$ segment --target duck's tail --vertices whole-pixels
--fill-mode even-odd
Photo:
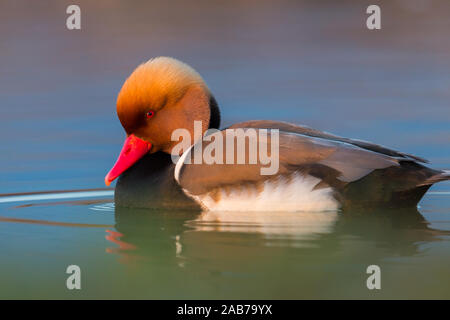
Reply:
[[[443,170],[425,180],[421,185],[431,185],[438,182],[448,180],[450,180],[450,170]]]

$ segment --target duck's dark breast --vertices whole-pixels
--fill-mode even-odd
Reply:
[[[199,206],[191,199],[184,194],[174,178],[174,170],[175,166],[172,162],[170,154],[158,152],[156,153],[147,155],[140,160],[132,167],[122,174],[118,180],[115,190],[115,206],[120,207],[149,208],[172,208],[194,210],[199,210]]]

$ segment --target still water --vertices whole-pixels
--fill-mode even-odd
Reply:
[[[49,0],[40,2],[4,1],[0,2],[0,298],[273,298],[277,299],[312,298],[450,298],[450,183],[442,183],[433,187],[416,210],[377,210],[372,208],[355,212],[299,213],[214,213],[114,208],[113,189],[104,189],[103,178],[114,162],[123,142],[124,134],[115,114],[115,98],[124,80],[136,65],[153,56],[170,55],[189,63],[203,75],[221,106],[223,126],[248,119],[272,119],[304,124],[341,135],[373,141],[430,159],[433,167],[450,169],[450,50],[448,1],[434,1],[433,6],[413,1],[391,1],[383,6],[382,30],[374,32],[365,29],[365,8],[371,3],[362,1],[324,2],[303,1],[274,3],[229,1],[215,4],[199,0],[195,6],[180,2],[111,2],[78,1],[82,11],[82,31],[65,30],[65,9],[70,3]],[[66,287],[66,267],[73,264],[80,266],[82,274],[82,289],[69,291]],[[368,290],[366,268],[370,265],[381,266],[381,290]]]

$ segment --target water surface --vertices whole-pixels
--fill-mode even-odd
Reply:
[[[365,8],[371,3],[364,1],[281,1],[276,4],[264,1],[196,2],[194,6],[185,2],[111,1],[107,2],[79,1],[82,12],[82,31],[68,31],[65,27],[65,9],[70,3],[46,0],[37,2],[21,1],[2,1],[0,5],[0,146],[0,298],[409,298],[450,298],[450,183],[442,183],[433,187],[416,210],[364,210],[356,212],[302,213],[240,213],[218,214],[178,211],[114,208],[112,190],[103,189],[103,177],[113,164],[123,142],[124,133],[115,114],[115,98],[122,83],[135,66],[153,56],[170,55],[189,63],[203,75],[221,106],[223,125],[250,119],[272,119],[304,124],[341,135],[372,141],[428,158],[434,167],[450,169],[450,51],[448,1],[389,1],[382,5],[382,30],[374,32],[365,29]],[[78,264],[82,271],[82,290],[70,291],[65,287],[67,265]],[[366,267],[375,264],[382,269],[382,290],[371,291],[366,288]]]

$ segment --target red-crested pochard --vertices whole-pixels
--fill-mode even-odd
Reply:
[[[340,208],[385,206],[390,207],[411,207],[416,205],[431,185],[437,182],[450,179],[450,172],[431,169],[423,165],[427,161],[418,157],[364,141],[344,138],[295,124],[267,120],[251,121],[235,124],[227,129],[257,130],[277,129],[278,166],[276,174],[262,175],[263,161],[228,164],[224,161],[210,164],[203,162],[185,163],[196,150],[191,146],[200,144],[204,149],[219,136],[225,141],[226,135],[225,130],[214,133],[215,138],[206,141],[194,133],[194,121],[201,125],[202,134],[209,129],[220,127],[220,115],[217,103],[201,76],[189,66],[173,58],[158,57],[140,65],[124,83],[117,100],[117,114],[127,135],[123,148],[116,163],[104,179],[107,185],[120,176],[115,193],[116,206],[166,208],[200,208],[218,211],[312,211],[335,210]],[[172,133],[179,128],[186,128],[191,137],[187,148],[180,149],[178,140],[172,142]],[[259,142],[266,143],[265,149],[271,150],[271,137],[262,138],[258,136]],[[250,159],[249,148],[244,148],[245,159]],[[180,157],[175,165],[171,159],[174,153]]]

